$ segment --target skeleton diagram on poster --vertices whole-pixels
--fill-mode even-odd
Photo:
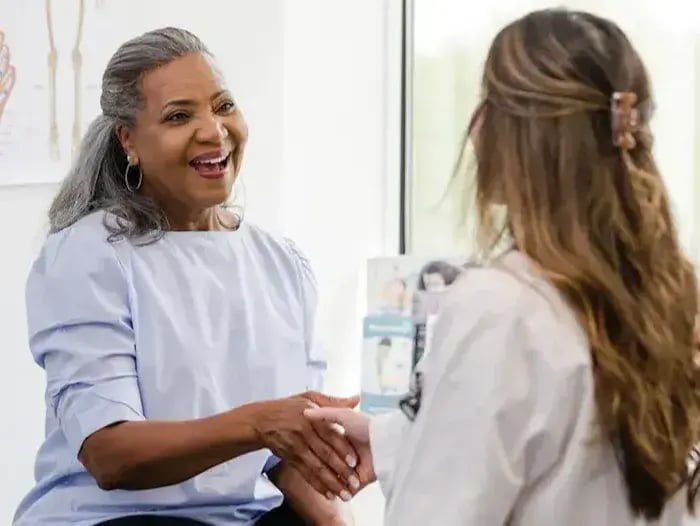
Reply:
[[[0,186],[59,182],[66,174],[77,153],[82,135],[89,122],[98,115],[101,74],[109,57],[123,37],[118,30],[110,30],[110,3],[106,0],[25,0],[21,2],[0,2]]]
[[[0,185],[41,183],[58,181],[65,175],[81,135],[82,72],[81,72],[85,0],[70,2],[58,2],[60,6],[54,6],[54,0],[26,0],[20,3],[4,1],[0,7],[0,81]]]

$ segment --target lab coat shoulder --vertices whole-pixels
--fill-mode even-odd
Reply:
[[[424,369],[436,369],[435,374],[444,374],[446,365],[469,367],[471,359],[483,354],[483,358],[493,365],[522,360],[542,371],[575,371],[579,374],[586,374],[590,367],[590,358],[586,336],[572,311],[558,291],[548,282],[536,274],[528,259],[517,252],[501,261],[488,266],[467,268],[448,294],[435,328],[430,360],[425,360]],[[493,345],[492,340],[500,341],[508,345]]]
[[[586,340],[574,316],[555,289],[535,274],[524,256],[514,255],[501,265],[467,269],[451,291],[436,325],[430,353],[426,359],[420,412],[404,437],[394,468],[387,524],[424,524],[440,516],[440,524],[503,524],[523,487],[544,474],[563,455],[573,427],[579,425],[578,416],[583,397],[590,391],[590,368]],[[441,502],[421,496],[442,494]]]

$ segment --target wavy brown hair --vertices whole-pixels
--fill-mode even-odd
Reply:
[[[684,255],[671,215],[668,195],[652,154],[652,139],[648,124],[652,109],[650,85],[643,63],[624,33],[613,22],[585,13],[557,9],[533,12],[498,33],[489,52],[483,78],[484,99],[470,126],[477,161],[476,190],[482,241],[493,247],[504,231],[490,218],[493,203],[506,207],[507,229],[517,248],[530,257],[573,307],[589,337],[596,391],[597,429],[614,446],[626,484],[631,508],[638,517],[659,518],[669,498],[686,484],[691,508],[696,491],[695,477],[688,477],[688,458],[698,438],[700,407],[694,329],[697,310],[696,279],[692,265]],[[614,92],[634,92],[638,98],[639,127],[634,130],[635,147],[629,150],[613,145],[611,102]]]

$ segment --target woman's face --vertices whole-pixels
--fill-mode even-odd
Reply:
[[[447,287],[445,280],[441,274],[439,272],[435,273],[426,273],[422,276],[426,291],[431,292],[440,292],[444,291]]]
[[[384,304],[388,306],[394,306],[400,309],[404,305],[406,290],[406,285],[402,280],[394,279],[386,284],[382,292],[382,299]]]
[[[223,203],[228,199],[240,168],[248,133],[246,124],[220,74],[212,64],[211,59],[200,54],[192,54],[177,59],[144,75],[142,79],[141,90],[145,103],[139,112],[133,129],[124,127],[119,130],[120,139],[132,163],[140,166],[143,176],[141,192],[154,198],[161,204],[170,218],[187,220],[216,205]]]

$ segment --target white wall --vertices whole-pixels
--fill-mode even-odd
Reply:
[[[303,248],[315,264],[321,293],[318,323],[321,341],[329,357],[328,388],[340,394],[358,394],[360,386],[360,366],[361,318],[365,309],[365,263],[367,258],[398,251],[398,177],[400,105],[400,2],[371,0],[294,0],[285,16],[284,183],[284,228]],[[355,498],[355,514],[360,526],[382,525],[383,500],[376,485]]]
[[[247,218],[294,237],[314,262],[321,288],[320,336],[330,362],[328,389],[339,394],[359,391],[359,351],[364,259],[393,251],[397,245],[396,230],[398,183],[398,40],[397,24],[387,25],[398,13],[399,0],[220,0],[227,13],[198,20],[189,9],[172,9],[171,2],[151,2],[155,6],[148,24],[141,15],[128,24],[129,36],[158,25],[180,25],[197,32],[220,58],[252,131],[243,174],[247,207]],[[0,524],[9,524],[18,501],[31,486],[33,458],[43,434],[43,373],[31,360],[27,346],[23,291],[27,270],[41,242],[46,222],[46,211],[56,185],[0,188],[0,232],[5,246],[0,275],[0,345],[4,358],[0,373]],[[381,499],[373,488],[356,503],[358,526],[381,525]],[[139,0],[122,0],[118,10],[105,1],[103,9],[114,9],[113,17],[144,11]],[[393,59],[385,58],[389,45]]]
[[[43,435],[43,406],[44,378],[42,372],[31,360],[26,341],[26,325],[24,309],[23,282],[36,249],[41,243],[46,211],[54,188],[45,186],[32,187],[0,188],[0,229],[5,246],[1,259],[0,286],[0,352],[3,358],[0,373],[0,474],[0,524],[11,524],[11,516],[18,501],[32,483],[32,473],[33,457]]]

